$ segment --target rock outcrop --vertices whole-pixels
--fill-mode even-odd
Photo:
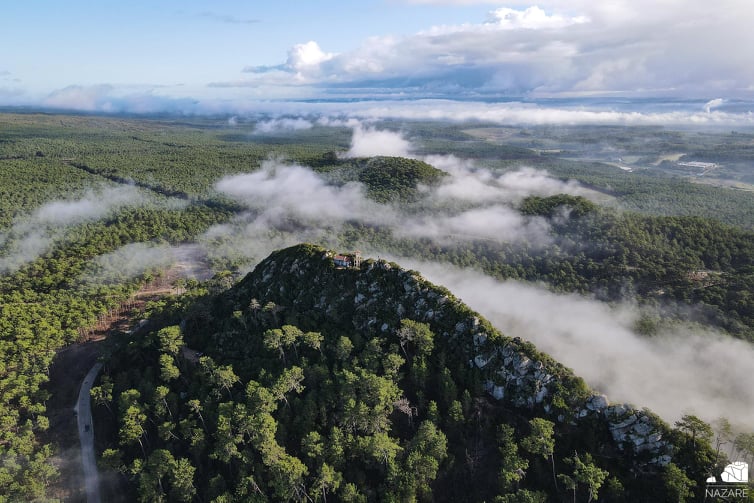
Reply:
[[[446,289],[431,284],[415,272],[402,269],[396,264],[383,261],[367,260],[358,268],[335,268],[332,259],[333,253],[312,245],[301,245],[271,254],[239,286],[251,288],[263,302],[272,301],[282,306],[291,306],[302,319],[317,320],[315,324],[333,322],[350,325],[359,332],[375,336],[396,333],[402,317],[428,323],[436,336],[444,338],[457,356],[465,359],[469,368],[479,371],[483,387],[494,400],[551,417],[553,421],[587,429],[593,420],[607,428],[617,450],[629,456],[637,456],[637,464],[663,466],[671,461],[672,446],[665,440],[669,428],[657,416],[624,404],[610,404],[607,397],[593,392],[567,368],[540,352],[531,343],[505,337],[486,320],[460,302]]]

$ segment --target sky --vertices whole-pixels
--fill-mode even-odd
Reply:
[[[232,112],[258,100],[449,99],[453,100],[623,98],[695,99],[716,104],[739,99],[752,99],[754,86],[754,10],[743,0],[551,0],[498,2],[490,0],[359,0],[214,1],[182,0],[112,2],[31,0],[4,3],[0,17],[0,105],[22,105],[110,112],[203,111]]]

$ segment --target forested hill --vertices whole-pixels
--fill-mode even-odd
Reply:
[[[714,454],[708,442],[671,429],[649,411],[607,402],[567,369],[526,342],[505,337],[446,290],[393,263],[369,260],[349,266],[340,264],[343,258],[314,245],[300,245],[273,253],[235,287],[197,303],[182,320],[183,331],[176,326],[159,328],[146,335],[135,335],[112,357],[101,385],[92,392],[102,406],[112,404],[113,442],[103,456],[107,463],[130,477],[141,500],[209,501],[304,500],[325,501],[554,501],[574,497],[604,501],[683,501],[712,468]]]
[[[364,185],[368,197],[376,201],[384,203],[403,203],[415,201],[422,194],[421,188],[435,187],[449,174],[420,160],[401,157],[392,157],[380,156],[361,158],[339,158],[334,152],[329,152],[324,155],[306,160],[306,164],[324,174],[334,183],[358,182]]]

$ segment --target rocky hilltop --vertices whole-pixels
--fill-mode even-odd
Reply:
[[[607,397],[593,392],[570,370],[535,348],[531,343],[503,335],[481,316],[470,309],[445,288],[432,284],[415,271],[403,269],[397,264],[381,260],[365,260],[357,267],[337,267],[333,259],[337,253],[316,246],[303,244],[273,253],[262,262],[230,293],[239,305],[254,296],[263,303],[272,301],[293,316],[296,322],[315,328],[331,325],[350,327],[367,337],[392,336],[398,332],[401,320],[406,318],[426,323],[454,356],[467,363],[470,372],[478,376],[486,393],[497,401],[578,428],[593,429],[596,423],[609,430],[615,448],[641,465],[666,465],[671,461],[672,447],[665,439],[669,427],[648,410],[638,410],[627,404],[610,404]]]
[[[562,365],[523,340],[507,337],[445,289],[393,263],[303,244],[273,253],[234,287],[199,298],[182,313],[180,326],[155,326],[149,335],[132,334],[107,367],[98,394],[104,403],[112,403],[119,442],[102,454],[110,464],[133,480],[140,493],[196,495],[205,501],[470,501],[535,502],[573,500],[615,502],[685,501],[697,480],[704,480],[713,454],[707,442],[666,425],[650,411],[608,401]]]

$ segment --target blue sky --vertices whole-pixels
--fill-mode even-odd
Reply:
[[[329,0],[241,1],[134,1],[126,2],[29,0],[4,4],[0,13],[0,105],[33,105],[100,111],[138,111],[180,110],[200,105],[208,110],[232,111],[234,103],[241,111],[249,101],[351,98],[461,98],[468,100],[508,97],[520,98],[647,97],[712,99],[750,99],[754,89],[754,12],[744,0],[553,0],[500,2],[493,0],[362,0],[355,2]]]
[[[3,4],[0,20],[0,70],[15,79],[16,87],[35,92],[48,92],[71,85],[170,85],[203,86],[210,82],[239,79],[243,68],[250,66],[275,65],[285,61],[288,51],[297,44],[314,40],[329,52],[343,52],[356,47],[369,36],[409,35],[427,27],[483,17],[489,7],[454,5],[411,5],[393,1],[371,0],[357,2],[297,0],[255,2],[237,1],[136,1],[124,2],[32,0]]]

